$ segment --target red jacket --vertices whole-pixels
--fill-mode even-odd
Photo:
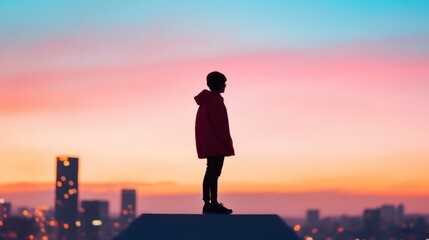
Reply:
[[[234,152],[233,143],[230,134],[227,111],[220,93],[212,92],[208,90],[204,90],[194,98],[199,106],[196,117],[195,132],[197,153],[199,158],[206,158],[212,156],[234,156]]]

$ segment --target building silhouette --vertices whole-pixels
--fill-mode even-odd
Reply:
[[[74,157],[60,156],[56,160],[56,177],[55,200],[55,218],[57,222],[58,232],[58,240],[73,240],[77,239],[77,228],[76,223],[78,219],[78,165],[79,159]]]
[[[20,239],[18,240],[25,239],[36,239],[38,232],[38,226],[34,220],[27,217],[10,216],[1,223],[0,230],[0,239]]]
[[[396,209],[396,214],[395,212],[396,218],[396,220],[399,221],[403,221],[405,215],[405,211],[404,206],[403,204],[399,204],[397,208]]]
[[[380,217],[382,222],[387,222],[392,223],[395,221],[396,217],[396,210],[394,205],[389,204],[385,204],[380,207]]]
[[[308,211],[307,209],[306,222],[307,226],[311,227],[315,227],[319,225],[320,221],[320,211],[317,209],[309,209]]]
[[[136,190],[134,189],[122,189],[121,194],[121,214],[120,212],[121,229],[127,228],[126,227],[135,219],[136,215]]]
[[[5,220],[11,216],[11,212],[12,206],[10,202],[6,202],[2,199],[0,199],[0,220]]]
[[[109,234],[110,234],[109,230],[110,226],[109,217],[109,203],[106,201],[93,200],[91,201],[82,201],[81,204],[82,211],[81,215],[82,233],[82,240],[97,240],[110,239]]]
[[[363,215],[363,224],[364,236],[367,238],[378,238],[380,234],[381,220],[381,214],[380,209],[365,209]]]

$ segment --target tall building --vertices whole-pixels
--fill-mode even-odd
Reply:
[[[379,233],[380,235],[381,219],[381,214],[380,209],[366,209],[364,210],[363,219],[364,235],[368,238],[374,238],[378,239]]]
[[[95,200],[91,201],[82,201],[81,205],[82,211],[81,220],[82,226],[82,239],[87,240],[97,240],[110,239],[110,233],[109,210],[108,212],[109,205],[107,201],[102,201]]]
[[[122,189],[121,196],[121,215],[120,213],[121,227],[123,229],[125,228],[135,219],[136,215],[136,190],[134,189]]]
[[[11,212],[12,206],[10,202],[5,202],[4,199],[0,199],[0,220],[4,220],[10,217],[11,216]]]
[[[308,211],[307,209],[306,223],[308,226],[313,227],[318,226],[320,221],[320,211],[316,209],[309,209]]]
[[[55,201],[55,218],[57,222],[58,230],[58,240],[73,240],[77,239],[77,229],[76,222],[78,218],[78,158],[63,156],[59,156],[56,160],[56,178]]]
[[[385,204],[380,207],[380,217],[382,222],[384,222],[393,223],[395,220],[396,210],[394,205]]]
[[[396,218],[397,221],[402,221],[404,218],[405,213],[404,206],[403,204],[399,204],[397,208],[396,209],[396,214],[395,212]]]

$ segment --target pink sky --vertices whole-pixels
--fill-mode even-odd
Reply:
[[[417,58],[410,60],[400,46],[419,39],[400,39],[307,50],[268,51],[207,57],[197,57],[146,63],[144,56],[135,55],[133,62],[142,64],[104,64],[75,67],[71,65],[52,67],[58,57],[39,46],[29,50],[33,59],[44,58],[42,63],[35,63],[35,70],[19,71],[19,60],[11,60],[17,70],[3,75],[0,98],[1,130],[2,134],[0,152],[2,168],[11,169],[0,177],[2,183],[25,181],[47,182],[54,178],[54,157],[60,153],[81,156],[81,179],[85,182],[109,182],[116,181],[147,182],[170,181],[196,185],[202,178],[204,163],[196,158],[193,135],[194,119],[197,106],[192,97],[205,87],[205,75],[212,70],[223,71],[229,79],[224,97],[229,111],[232,135],[237,149],[237,156],[228,159],[222,180],[227,183],[242,182],[282,185],[277,191],[290,191],[289,185],[299,189],[318,190],[331,189],[355,192],[419,194],[427,194],[429,179],[426,174],[429,144],[427,140],[429,116],[428,101],[429,78],[428,60]],[[63,52],[68,55],[74,47],[70,39]],[[54,44],[52,49],[61,53],[62,49]]]

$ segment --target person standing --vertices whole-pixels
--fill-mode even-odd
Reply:
[[[231,214],[233,211],[227,208],[218,202],[218,179],[221,174],[225,156],[235,156],[232,139],[230,133],[227,111],[221,93],[225,92],[227,78],[222,73],[215,71],[208,74],[206,78],[210,91],[205,89],[193,98],[199,106],[196,116],[195,131],[197,155],[201,159],[207,159],[207,164],[205,174],[203,180],[203,196],[204,204],[202,214]]]

